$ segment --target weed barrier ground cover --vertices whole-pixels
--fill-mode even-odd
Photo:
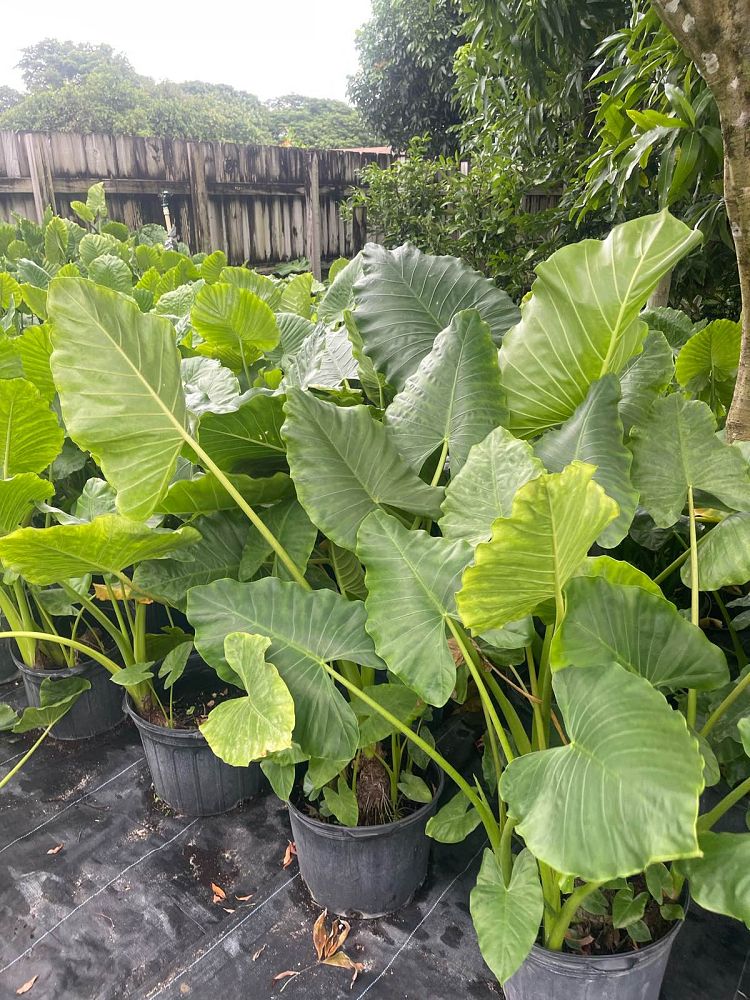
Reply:
[[[290,830],[286,809],[270,792],[226,815],[199,819],[176,816],[155,801],[140,741],[130,722],[110,734],[77,745],[47,742],[5,791],[0,802],[0,997],[10,999],[22,985],[37,977],[26,995],[32,1000],[163,1000],[266,999],[283,994],[285,1000],[329,1000],[334,997],[375,1000],[453,1000],[503,996],[479,954],[468,910],[468,895],[475,878],[483,842],[480,830],[460,846],[435,844],[428,880],[409,907],[394,916],[354,924],[344,950],[365,967],[350,991],[350,973],[320,965],[295,978],[273,982],[276,975],[315,964],[311,930],[318,913],[299,877],[296,859],[283,868]],[[750,943],[746,930],[737,923],[693,907],[674,948],[662,1000],[740,1000],[750,994]],[[6,773],[33,737],[4,735],[0,739],[0,774]],[[745,815],[738,809],[729,817],[732,827],[741,830]],[[22,688],[17,685],[7,699],[22,704]],[[463,734],[454,730],[446,735],[458,745]]]

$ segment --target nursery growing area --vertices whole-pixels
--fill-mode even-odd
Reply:
[[[722,434],[740,355],[741,326],[727,318],[698,323],[675,309],[646,307],[659,280],[698,247],[702,235],[664,211],[614,226],[608,238],[569,244],[540,265],[529,297],[520,304],[458,258],[369,244],[355,259],[336,261],[324,284],[307,272],[278,277],[228,265],[223,251],[192,255],[153,226],[134,232],[109,219],[103,188],[97,184],[72,221],[53,216],[0,226],[0,428],[5,445],[0,490],[0,605],[5,621],[1,852],[9,873],[0,979],[5,990],[46,997],[235,995],[239,986],[251,995],[506,996],[508,1000],[743,996],[750,904],[747,793],[750,788],[750,669],[746,650],[750,571],[750,479],[747,448]]]

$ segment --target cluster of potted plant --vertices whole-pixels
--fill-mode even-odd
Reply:
[[[7,527],[0,548],[6,578],[47,610],[51,590],[72,628],[24,618],[0,601],[16,640],[81,651],[80,621],[102,644],[89,652],[141,731],[158,794],[184,811],[221,811],[257,791],[260,769],[289,810],[302,873],[315,900],[338,913],[374,916],[406,904],[426,876],[429,838],[456,843],[481,826],[488,842],[470,905],[482,955],[512,1000],[545,996],[587,1000],[606,982],[609,997],[657,999],[669,951],[691,895],[702,906],[750,923],[750,891],[741,875],[750,855],[750,835],[715,832],[719,819],[750,790],[750,671],[742,642],[743,614],[731,619],[726,598],[743,608],[750,574],[750,476],[744,451],[717,435],[739,349],[739,329],[726,321],[698,326],[671,310],[642,312],[654,285],[701,237],[664,212],[617,226],[606,240],[569,245],[545,262],[520,312],[503,292],[457,259],[370,245],[323,289],[274,281],[237,268],[188,283],[182,315],[144,311],[134,298],[79,276],[56,276],[48,284],[49,368],[67,439],[96,465],[105,506],[56,512],[49,492]],[[483,756],[474,774],[456,768],[435,746],[435,720],[469,692],[483,713]],[[717,609],[732,649],[711,642],[702,627]],[[725,783],[707,807],[704,787]],[[444,779],[454,788],[438,810]],[[146,624],[162,608],[161,627]]]

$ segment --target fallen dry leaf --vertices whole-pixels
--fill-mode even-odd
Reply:
[[[325,923],[327,916],[327,910],[323,910],[316,920],[313,929],[313,942],[318,962],[323,958],[328,937]]]
[[[295,843],[289,840],[284,856],[282,864],[283,868],[289,867],[297,853]]]
[[[212,882],[211,884],[211,888],[213,892],[213,903],[217,903],[222,901],[222,900],[226,899],[226,893],[221,887],[216,884]]]
[[[350,988],[356,980],[360,972],[364,970],[364,963],[355,962],[345,953],[340,951],[326,959],[325,958],[322,964],[347,969],[353,972]]]
[[[252,961],[255,962],[266,949],[268,945],[264,943],[252,956]]]
[[[63,849],[64,845],[63,843],[60,843],[54,847],[50,849],[45,852],[49,855],[56,855]]]
[[[253,894],[243,895],[244,896],[236,895],[235,893],[235,899],[238,901],[242,902],[250,900],[252,898]]]
[[[21,995],[25,994],[31,990],[39,977],[37,974],[27,981],[15,991],[17,995]]]
[[[226,907],[223,907],[224,911],[230,914],[235,912],[235,909]]]
[[[299,973],[295,971],[288,970],[278,974],[273,977],[273,983],[290,977],[295,977],[299,975]]]

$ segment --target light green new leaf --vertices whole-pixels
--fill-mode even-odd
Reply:
[[[616,375],[608,375],[592,384],[586,397],[573,414],[560,429],[548,431],[535,445],[535,453],[550,472],[561,472],[571,461],[578,460],[597,467],[593,478],[618,505],[620,514],[602,532],[597,541],[602,547],[613,548],[626,536],[634,515],[639,495],[632,487],[630,475],[632,456],[623,439],[623,426],[619,415],[620,389]]]
[[[358,368],[352,352],[352,346],[344,329],[328,330],[319,324],[291,357],[283,356],[284,386],[296,386],[303,389],[313,387],[338,387],[346,380],[356,379],[358,375]]]
[[[702,631],[681,615],[670,602],[639,587],[615,585],[602,578],[577,578],[570,580],[565,589],[566,615],[556,632],[550,648],[550,663],[554,671],[568,666],[585,668],[614,661],[649,680],[655,687],[672,691],[682,688],[713,689],[729,682],[728,668],[723,651],[708,640]]]
[[[470,910],[483,959],[500,982],[504,984],[522,964],[536,939],[543,914],[544,902],[536,861],[528,850],[523,850],[514,860],[510,883],[506,886],[498,859],[489,848],[485,848],[477,882],[470,895]]]
[[[251,397],[233,412],[219,414],[206,412],[201,419],[198,434],[199,443],[222,471],[232,471],[242,466],[257,462],[284,463],[285,446],[280,432],[284,420],[283,397],[259,393]]]
[[[455,257],[426,255],[409,243],[392,251],[369,243],[362,252],[363,273],[354,283],[355,319],[367,352],[376,367],[396,389],[402,388],[406,380],[432,348],[436,335],[448,327],[455,314],[464,309],[477,309],[489,327],[495,343],[499,345],[504,334],[518,319],[518,310],[509,297],[492,282]]]
[[[36,503],[51,499],[54,494],[54,487],[52,483],[39,477],[32,473],[23,473],[8,479],[0,479],[0,534],[4,535],[14,530],[28,519]]]
[[[182,515],[205,513],[218,510],[229,510],[237,507],[237,502],[212,474],[202,474],[191,479],[179,480],[172,484],[166,494],[157,506],[158,512]],[[255,478],[245,475],[227,475],[228,480],[238,491],[246,502],[252,505],[272,503],[293,493],[293,485],[288,475],[278,472],[269,477]]]
[[[645,421],[633,431],[633,483],[640,492],[642,505],[651,516],[658,527],[668,527],[675,523],[686,505],[689,486],[706,492],[733,509],[750,510],[750,480],[746,465],[739,450],[717,439],[715,418],[707,404],[697,400],[689,401],[676,393],[655,402]]]
[[[603,578],[612,584],[633,587],[638,587],[661,598],[664,596],[660,587],[646,574],[631,564],[608,556],[587,557],[575,573],[575,577]]]
[[[278,344],[280,336],[272,308],[253,292],[222,281],[217,283],[204,286],[197,295],[190,314],[192,327],[205,341],[198,349],[200,353],[216,358],[234,371],[247,371],[252,363]]]
[[[128,520],[119,515],[108,514],[86,523],[57,525],[45,528],[21,528],[0,539],[0,557],[5,567],[17,572],[28,582],[45,585],[92,573],[101,574],[106,573],[117,574],[127,567],[147,559],[159,558],[200,539],[199,533],[193,528],[184,526],[174,531],[152,528],[142,523]]]
[[[291,472],[299,499],[314,523],[333,541],[345,548],[355,549],[357,530],[367,514],[384,505],[435,518],[439,516],[443,491],[426,484],[403,462],[382,425],[372,417],[369,406],[339,408],[299,389],[289,389],[285,406],[286,418],[283,429]]]
[[[469,801],[463,792],[459,791],[429,820],[426,826],[426,832],[428,836],[442,843],[458,843],[462,841],[475,829],[481,824],[481,817],[475,808]]]
[[[358,253],[352,260],[347,262],[334,276],[326,292],[318,305],[317,313],[319,321],[330,324],[342,320],[345,311],[352,308],[354,304],[353,287],[354,283],[362,275],[362,254]]]
[[[625,433],[629,435],[634,425],[641,423],[656,398],[664,393],[672,380],[674,369],[674,360],[672,351],[663,333],[654,331],[647,334],[642,351],[628,360],[620,373],[621,397],[619,410]]]
[[[205,257],[200,265],[200,276],[209,284],[213,284],[220,280],[221,273],[228,263],[226,255],[223,250],[216,250]]]
[[[563,247],[538,267],[530,298],[524,305],[521,320],[505,337],[500,360],[510,413],[510,429],[520,436],[529,437],[566,420],[584,399],[591,383],[610,372],[617,373],[641,347],[648,329],[638,314],[661,277],[702,240],[701,235],[664,211],[617,225],[604,242],[590,239]]]
[[[279,305],[280,310],[286,312],[294,314],[306,319],[310,318],[312,307],[311,297],[313,276],[311,272],[294,275],[287,283],[283,290]]]
[[[678,867],[680,872],[688,877],[692,898],[705,909],[741,920],[750,930],[750,834],[702,832],[699,838],[699,844],[704,857],[681,862]]]
[[[563,587],[578,569],[592,544],[604,528],[617,514],[617,506],[592,479],[595,471],[592,466],[574,461],[562,473],[542,475],[528,482],[517,491],[510,517],[495,520],[491,540],[478,545],[475,551],[475,563],[464,572],[463,586],[457,597],[458,610],[465,624],[477,633],[516,621],[533,612],[543,602],[553,597],[561,605]]]
[[[699,586],[702,591],[716,591],[723,587],[733,585],[741,586],[750,580],[750,513],[741,512],[731,515],[711,529],[701,544],[698,556],[698,566]],[[689,559],[681,568],[681,580],[689,587],[693,581]]]
[[[448,447],[452,476],[460,471],[467,459],[470,449],[507,418],[495,345],[487,325],[476,310],[467,310],[456,314],[448,327],[436,336],[432,350],[424,358],[386,411],[384,422],[399,452],[416,471],[420,472],[426,460],[440,448]]]
[[[98,284],[119,292],[132,295],[133,281],[132,272],[126,263],[119,257],[112,254],[104,254],[95,258],[88,267],[88,276]]]
[[[0,379],[0,454],[2,458],[1,476],[6,479],[18,473],[40,473],[52,463],[62,448],[64,433],[53,413],[34,385],[24,379]]]
[[[681,349],[675,364],[675,376],[679,384],[707,402],[714,404],[720,402],[727,406],[731,403],[739,360],[742,332],[741,324],[724,318],[710,323],[692,336]]]
[[[68,246],[68,227],[63,219],[58,217],[53,217],[47,224],[44,231],[44,254],[48,263],[59,267],[65,263]]]
[[[262,512],[262,519],[269,530],[280,542],[296,565],[304,572],[317,538],[317,529],[310,520],[304,509],[296,499],[292,498]],[[269,573],[284,580],[292,579],[290,572],[255,526],[251,526],[243,552],[239,573],[239,580],[250,580],[270,558]]]
[[[159,316],[142,313],[135,301],[80,278],[58,278],[52,283],[49,295],[53,350],[51,365],[68,434],[82,449],[90,451],[117,492],[118,509],[126,516],[145,519],[152,514],[173,476],[177,456],[185,439],[186,413],[180,375],[180,363],[171,322]]]
[[[199,538],[188,549],[177,552],[174,557],[143,561],[136,569],[133,579],[138,589],[183,611],[186,607],[187,593],[190,588],[226,578],[237,580],[244,546],[250,528],[246,517],[240,511],[222,511],[196,518],[193,523]]]
[[[398,783],[398,788],[405,797],[411,801],[422,803],[430,803],[435,795],[432,790],[423,779],[409,772],[401,772],[401,778]]]
[[[378,668],[384,668],[364,627],[365,615],[364,604],[350,601],[329,590],[304,591],[297,583],[288,583],[269,577],[252,583],[219,580],[207,586],[194,588],[188,592],[188,617],[196,632],[196,648],[226,681],[237,683],[237,676],[224,657],[224,638],[231,632],[244,631],[268,636],[272,641],[267,657],[278,669],[294,700],[296,715],[294,738],[304,752],[314,757],[349,761],[357,750],[358,728],[355,714],[323,667],[332,660],[344,659]]]
[[[52,346],[49,324],[36,324],[26,328],[22,335],[14,341],[21,359],[24,377],[35,386],[44,400],[51,401],[57,392],[52,376],[50,365]]]
[[[283,292],[283,285],[278,281],[272,278],[245,267],[237,266],[227,266],[222,270],[219,280],[223,283],[228,283],[232,286],[250,291],[267,304],[275,312],[279,306]]]
[[[516,829],[536,858],[552,866],[556,871],[593,881],[604,881],[641,872],[655,862],[696,856],[699,851],[696,830],[699,796],[703,789],[703,764],[695,738],[689,733],[684,719],[647,680],[612,662],[589,670],[564,669],[554,675],[553,687],[570,741],[568,745],[526,755],[511,762],[502,775],[500,789],[510,813],[519,819]]]
[[[240,679],[247,696],[233,699],[223,702],[211,710],[206,721],[198,726],[213,752],[227,764],[238,767],[243,767],[274,752],[291,748],[295,717],[294,703],[291,695],[275,666],[263,658],[272,641],[264,636],[237,632],[227,635],[225,642],[225,654],[227,661]]]
[[[366,628],[374,640],[376,649],[391,671],[428,704],[441,707],[448,701],[456,685],[456,666],[447,639],[447,621],[456,615],[455,598],[462,572],[472,557],[471,547],[463,540],[450,541],[437,537],[430,537],[425,531],[409,531],[397,519],[377,510],[367,516],[360,527],[357,540],[357,554],[365,566],[368,595],[365,602],[368,614]]]
[[[137,687],[142,684],[153,680],[153,671],[154,661],[147,662],[136,662],[125,667],[113,674],[110,681],[126,688]]]
[[[16,733],[24,733],[37,728],[46,728],[60,720],[69,710],[82,694],[91,688],[90,680],[80,677],[67,677],[58,679],[46,678],[42,681],[40,688],[40,707],[26,707],[12,730]]]
[[[159,678],[163,679],[164,688],[168,690],[174,686],[182,677],[192,650],[192,641],[182,642],[173,648],[166,654],[158,671]]]
[[[510,516],[514,497],[519,488],[545,471],[541,462],[534,455],[531,445],[516,438],[505,427],[496,427],[483,441],[473,446],[463,467],[446,488],[440,527],[444,536],[452,539],[463,538],[473,546],[491,537],[493,523],[497,518]]]

